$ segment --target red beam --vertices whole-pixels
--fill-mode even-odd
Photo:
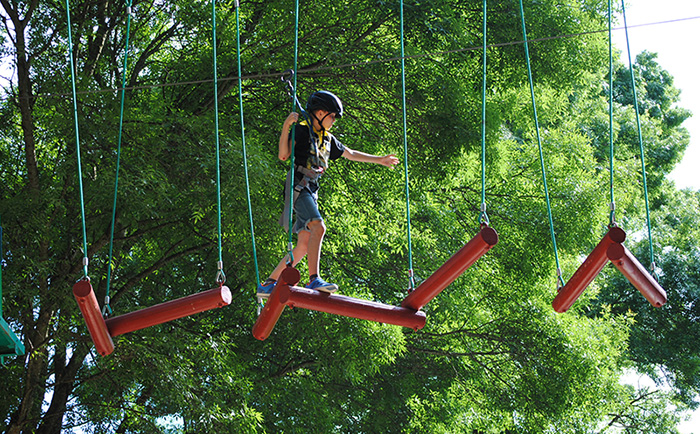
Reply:
[[[105,356],[111,354],[114,349],[114,345],[101,312],[95,295],[92,286],[88,280],[80,280],[73,285],[73,293],[84,318],[93,342],[99,354]]]
[[[280,317],[286,305],[282,303],[281,304],[279,294],[281,289],[289,287],[284,281],[280,280],[275,286],[272,291],[252,329],[252,333],[255,338],[262,341],[266,339],[270,334]]]
[[[559,291],[552,304],[555,311],[561,313],[566,312],[580,296],[582,293],[608,262],[607,251],[608,247],[615,243],[623,243],[627,235],[620,227],[612,227],[572,276],[567,283]]]
[[[231,294],[227,285],[195,294],[122,315],[106,319],[106,325],[112,337],[164,323],[212,309],[222,307],[231,303]]]
[[[292,287],[286,285],[277,289],[280,303],[290,306],[325,312],[332,314],[372,321],[382,323],[398,325],[416,330],[423,328],[427,320],[424,312],[402,307],[388,305],[371,301],[363,300],[341,295],[335,295],[300,287]]]
[[[404,299],[401,305],[403,307],[418,311],[449,285],[498,242],[498,236],[495,230],[488,226],[483,226],[480,232],[456,253],[444,264]]]
[[[287,266],[280,275],[278,282],[275,286],[253,327],[252,333],[255,338],[259,340],[265,340],[269,335],[279,319],[286,305],[280,302],[279,293],[281,288],[291,285],[297,285],[300,279],[300,272],[291,266]]]
[[[613,244],[607,250],[607,255],[610,260],[620,271],[644,296],[654,307],[661,307],[666,303],[667,299],[666,292],[629,251],[623,244]]]

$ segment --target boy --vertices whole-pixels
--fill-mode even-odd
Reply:
[[[317,203],[318,179],[328,166],[329,161],[343,157],[349,160],[379,164],[391,168],[398,163],[398,158],[392,154],[380,156],[355,151],[342,144],[329,132],[335,121],[343,115],[343,104],[336,95],[327,91],[317,91],[310,96],[306,105],[306,111],[310,117],[311,125],[305,120],[299,123],[295,129],[294,153],[295,166],[293,187],[296,218],[293,231],[298,234],[297,244],[292,251],[295,266],[304,256],[308,255],[309,282],[306,288],[332,293],[338,289],[337,285],[326,282],[319,276],[320,254],[326,227],[319,212]],[[298,113],[291,112],[283,124],[278,147],[278,158],[285,162],[291,155],[292,142],[289,128],[300,119]],[[270,275],[268,279],[258,285],[257,294],[258,298],[268,298],[278,278],[287,265],[290,255],[286,255],[280,262]],[[288,208],[280,218],[280,222],[287,228]],[[287,183],[285,204],[289,202],[289,178]]]

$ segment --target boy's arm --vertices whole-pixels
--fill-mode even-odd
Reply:
[[[352,161],[365,162],[379,164],[388,167],[392,167],[399,162],[398,158],[393,154],[381,156],[370,154],[365,153],[345,147],[345,149],[342,155],[345,158]]]
[[[279,140],[278,149],[278,158],[283,161],[286,161],[291,155],[291,146],[290,139],[289,130],[294,123],[298,121],[299,114],[295,112],[291,112],[285,120],[282,128]]]

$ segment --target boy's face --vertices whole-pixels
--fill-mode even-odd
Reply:
[[[336,113],[329,112],[324,110],[317,110],[316,116],[319,121],[320,125],[326,130],[330,130],[335,122],[336,117]]]

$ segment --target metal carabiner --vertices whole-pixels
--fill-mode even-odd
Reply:
[[[295,92],[294,87],[292,83],[292,79],[294,78],[295,73],[293,69],[288,69],[282,73],[282,75],[280,78],[282,82],[286,84],[287,88],[287,92],[291,98],[293,96]]]

